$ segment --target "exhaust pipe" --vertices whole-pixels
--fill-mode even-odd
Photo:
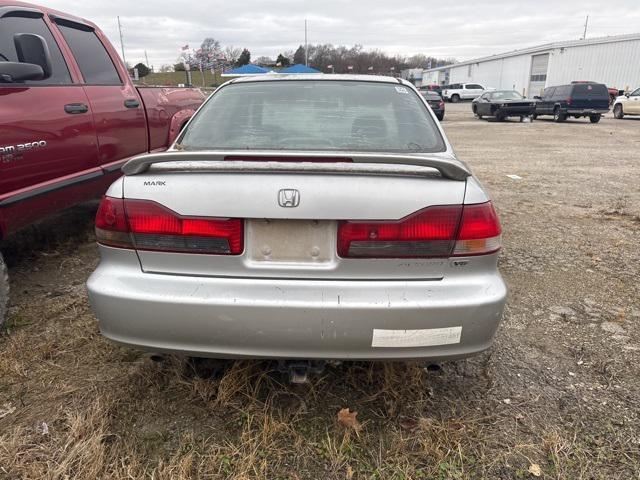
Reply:
[[[322,374],[328,362],[324,361],[297,360],[282,360],[278,362],[278,370],[288,374],[289,382],[295,384],[303,384],[308,383],[310,374]]]

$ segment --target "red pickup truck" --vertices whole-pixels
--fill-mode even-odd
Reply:
[[[125,66],[108,40],[96,25],[83,19],[46,8],[12,0],[0,0],[0,241],[12,232],[54,212],[101,195],[120,174],[120,166],[132,156],[145,152],[165,150],[206,96],[198,89],[163,87],[138,88],[132,84]],[[0,253],[0,326],[3,322],[8,294],[6,266]]]

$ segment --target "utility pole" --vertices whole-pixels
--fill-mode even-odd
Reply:
[[[588,25],[589,15],[587,15],[586,18],[584,26],[584,31],[582,39],[584,40],[586,39],[587,29]]]
[[[307,21],[305,18],[305,66],[308,66],[308,52],[307,33]]]
[[[126,62],[124,50],[123,38],[121,25],[119,16],[117,16],[118,25],[119,31],[120,40],[121,44],[121,49],[123,62],[125,65],[126,67]]]

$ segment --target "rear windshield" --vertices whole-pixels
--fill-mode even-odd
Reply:
[[[592,97],[603,97],[608,98],[609,94],[606,86],[602,84],[575,84],[573,88],[572,96],[577,98]]]
[[[435,91],[423,91],[425,92],[421,92],[421,93],[425,99],[430,100],[440,100],[441,98],[439,94]]]
[[[497,91],[490,94],[492,100],[519,100],[524,98],[522,95],[515,91]]]
[[[443,138],[424,104],[412,89],[399,84],[345,81],[290,81],[284,80],[232,84],[218,90],[193,119],[180,140],[181,146],[188,150],[217,149],[335,150],[381,152],[433,152],[446,150]]]

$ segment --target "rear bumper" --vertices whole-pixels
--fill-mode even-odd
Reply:
[[[103,260],[87,282],[90,301],[104,335],[115,342],[148,350],[217,358],[284,358],[366,360],[405,359],[447,360],[472,355],[489,348],[501,318],[506,297],[506,287],[497,269],[469,275],[452,275],[440,280],[310,280],[200,277],[143,273],[134,251],[103,248]],[[459,326],[459,341],[434,341],[435,329],[457,330]],[[427,341],[410,339],[404,330],[420,330],[419,336]],[[399,336],[388,342],[389,330]],[[382,342],[385,346],[371,346]]]
[[[566,111],[567,114],[572,115],[584,115],[584,116],[596,114],[604,114],[608,113],[609,109],[582,109],[578,108],[576,109],[568,108]]]
[[[515,106],[513,107],[498,107],[497,111],[501,112],[503,116],[519,116],[532,115],[535,111],[535,106]]]

